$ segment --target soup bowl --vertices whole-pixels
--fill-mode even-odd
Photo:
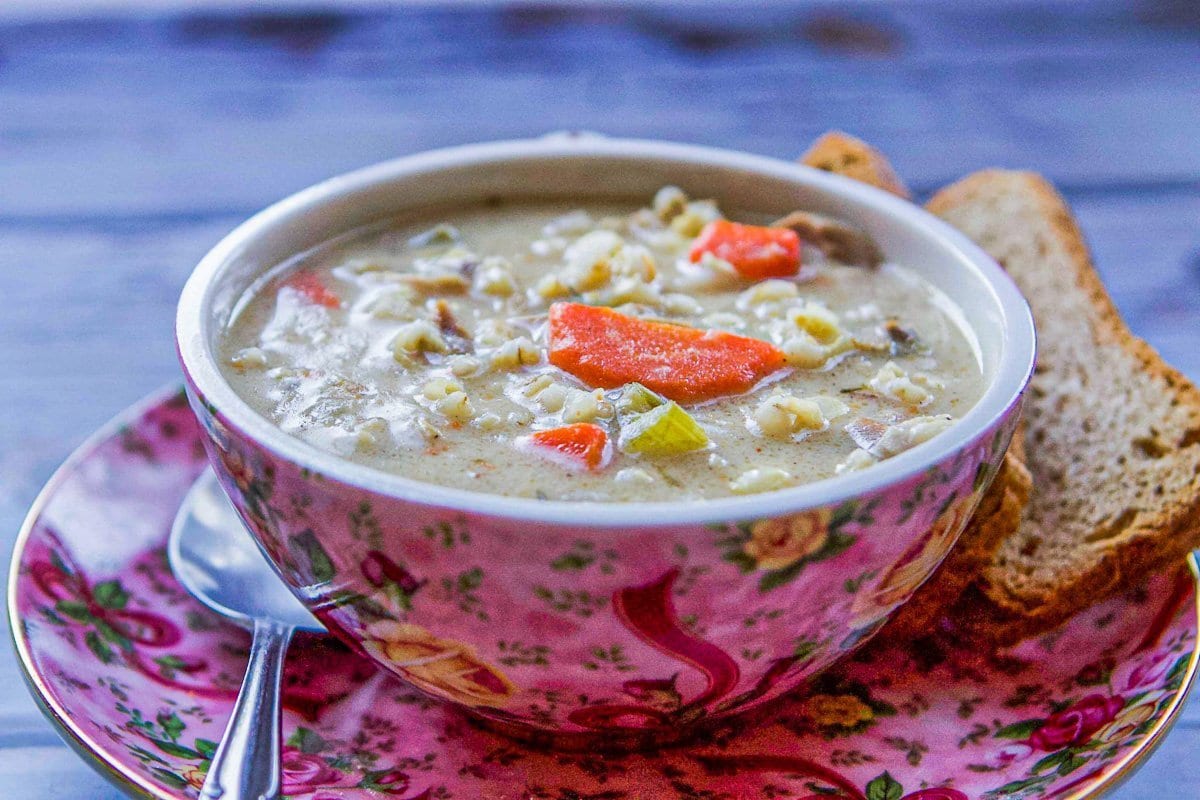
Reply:
[[[792,163],[741,153],[680,144],[586,136],[555,136],[439,150],[390,161],[328,180],[269,207],[234,230],[199,263],[181,295],[176,338],[191,404],[206,433],[210,459],[234,506],[284,581],[334,634],[428,696],[457,705],[496,728],[552,745],[625,748],[655,746],[754,711],[795,689],[868,640],[933,571],[951,548],[1004,456],[1034,359],[1034,331],[1027,304],[997,264],[961,235],[915,206],[871,187]],[[799,208],[846,219],[871,234],[889,260],[906,265],[937,286],[958,306],[952,310],[973,346],[987,386],[980,400],[943,434],[869,469],[770,493],[685,502],[566,502],[504,497],[432,485],[357,465],[289,436],[252,410],[221,377],[216,348],[247,290],[267,269],[351,229],[421,209],[483,203],[491,199],[582,200],[647,197],[663,184],[678,184],[692,197],[715,197],[731,213],[783,213]]]

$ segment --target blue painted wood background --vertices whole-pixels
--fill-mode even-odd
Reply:
[[[997,165],[1038,169],[1058,182],[1074,206],[1120,307],[1134,328],[1194,379],[1200,376],[1200,4],[1192,0],[962,3],[940,2],[743,6],[736,11],[667,6],[514,6],[456,11],[423,8],[361,14],[329,12],[219,12],[6,21],[0,4],[0,536],[10,545],[26,508],[52,470],[96,425],[177,373],[171,339],[172,305],[190,267],[224,232],[262,205],[338,171],[429,147],[572,128],[697,142],[792,158],[825,128],[845,128],[879,144],[921,194],[976,168]],[[7,645],[0,646],[0,798],[112,798],[116,795],[60,744],[26,695]],[[1200,797],[1200,704],[1196,701],[1146,768],[1114,795],[1121,800]]]

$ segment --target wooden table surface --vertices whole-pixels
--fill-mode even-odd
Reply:
[[[50,472],[90,431],[143,394],[178,377],[171,336],[175,298],[192,265],[220,236],[257,208],[319,179],[370,162],[437,146],[574,128],[696,142],[791,158],[825,128],[844,128],[879,144],[922,195],[972,169],[995,165],[1039,169],[1058,183],[1073,204],[1118,304],[1133,328],[1194,379],[1200,376],[1200,4],[1190,0],[1030,4],[925,2],[743,7],[736,13],[658,4],[599,7],[493,6],[457,12],[426,7],[381,12],[125,13],[99,17],[5,19],[0,1],[0,534],[9,549],[26,508]],[[62,745],[27,697],[7,642],[0,651],[0,798],[113,798],[118,796]],[[1200,701],[1193,701],[1159,752],[1115,798],[1200,797]]]

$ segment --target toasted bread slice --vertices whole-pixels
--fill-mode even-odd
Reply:
[[[1018,434],[1001,467],[952,553],[938,570],[895,615],[881,635],[888,638],[905,638],[925,634],[959,598],[982,569],[991,561],[1002,541],[1016,530],[1022,509],[1028,499],[1030,479],[1024,464],[1024,451]],[[820,137],[800,159],[805,164],[856,179],[906,198],[909,193],[884,156],[861,140],[835,130]]]
[[[1007,537],[957,605],[954,616],[964,632],[1002,645],[1053,628],[1081,609],[1131,586],[1150,572],[1178,564],[1200,541],[1200,391],[1125,326],[1093,267],[1086,246],[1065,202],[1045,179],[1033,173],[991,170],[974,174],[938,192],[927,207],[972,238],[1003,265],[1030,301],[1039,333],[1039,363],[1027,395],[1024,414],[1029,467],[1035,489],[1015,533]]]
[[[888,160],[878,151],[860,139],[840,131],[830,131],[818,138],[803,155],[800,160],[803,164],[858,180],[907,199],[911,196],[908,189],[896,174]]]

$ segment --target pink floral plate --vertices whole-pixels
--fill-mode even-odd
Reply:
[[[327,637],[300,639],[292,646],[286,678],[284,788],[288,796],[322,800],[392,797],[594,800],[781,798],[869,800],[943,800],[1095,797],[1127,776],[1166,734],[1196,674],[1196,580],[1183,564],[1130,594],[1083,613],[1059,631],[998,654],[951,650],[926,640],[903,647],[876,645],[816,680],[806,695],[786,700],[755,728],[728,728],[656,754],[617,756],[539,751],[478,728],[457,713],[417,694]],[[34,695],[68,742],[114,783],[136,796],[194,798],[230,710],[246,657],[248,634],[211,614],[186,594],[167,569],[163,546],[178,502],[206,463],[198,428],[180,392],[158,394],[121,416],[80,449],[53,478],[29,516],[14,553],[9,602],[17,651]],[[673,679],[643,680],[630,675],[625,689],[644,701],[669,707],[676,693]],[[539,665],[540,645],[513,641],[504,659],[515,665]]]

